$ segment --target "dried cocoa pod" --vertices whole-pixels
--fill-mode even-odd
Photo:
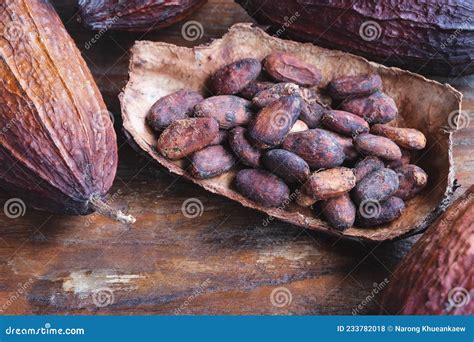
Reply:
[[[274,79],[281,82],[292,82],[304,86],[311,86],[318,85],[322,79],[321,72],[318,68],[301,60],[296,56],[289,53],[280,52],[276,52],[269,55],[265,58],[263,63],[265,71]]]
[[[169,126],[174,121],[190,117],[193,111],[194,106],[203,100],[202,95],[195,91],[182,89],[158,99],[151,108],[146,118],[147,122],[154,130],[159,132]]]
[[[343,136],[334,132],[326,131],[329,133],[333,136],[342,147],[345,158],[344,160],[348,162],[353,162],[358,159],[359,155],[359,153],[355,147],[353,143],[353,139],[348,137]]]
[[[291,134],[286,137],[282,144],[283,149],[287,150],[296,154],[305,160],[312,169],[326,168],[330,168],[341,165],[344,162],[345,156],[342,145],[337,140],[332,133],[326,131],[321,129],[311,129],[306,131]]]
[[[237,189],[241,194],[260,205],[267,207],[278,207],[284,204],[288,200],[290,192],[289,188],[280,178],[265,170],[253,169],[244,169],[237,172],[235,183]]]
[[[352,192],[352,197],[356,204],[361,204],[367,202],[377,203],[385,201],[397,191],[399,187],[399,179],[396,172],[387,168],[382,168],[371,173],[364,177],[355,187]]]
[[[378,158],[374,156],[368,156],[361,160],[356,163],[353,169],[353,171],[356,177],[356,182],[358,183],[365,177],[373,172],[381,169],[384,168],[384,163]]]
[[[405,208],[404,200],[394,196],[389,198],[385,201],[380,203],[370,201],[361,203],[358,209],[357,215],[356,224],[361,227],[372,227],[382,225],[395,220],[400,217],[403,212]]]
[[[229,132],[229,143],[231,148],[236,155],[243,164],[256,168],[258,168],[262,166],[260,159],[262,155],[262,151],[250,144],[245,135],[246,129],[242,127],[237,127]]]
[[[358,116],[348,112],[337,110],[333,110],[329,111],[326,111],[321,120],[322,124],[327,128],[332,131],[348,136],[354,136],[363,133],[369,132],[370,128],[368,124],[365,120]]]
[[[157,143],[157,148],[158,152],[168,159],[175,160],[185,157],[211,144],[211,143],[219,133],[219,126],[216,120],[212,118],[188,118],[190,119],[177,120],[167,127],[160,136]]]
[[[209,146],[194,153],[191,158],[191,163],[190,172],[193,177],[201,179],[206,179],[214,177],[228,171],[235,165],[236,161],[232,153],[227,150],[221,145],[212,145],[214,146]]]
[[[401,159],[397,160],[389,161],[385,161],[385,164],[387,168],[396,169],[405,165],[407,165],[411,163],[412,156],[411,151],[401,148],[400,148],[402,155]]]
[[[399,186],[398,190],[393,195],[404,200],[409,199],[413,197],[426,187],[428,179],[428,176],[424,170],[419,167],[411,164],[400,167],[394,171],[398,174],[399,180]]]
[[[220,95],[218,96],[213,96],[205,99],[194,107],[194,113],[196,117],[211,117],[217,120],[221,129],[229,129],[238,126],[243,126],[249,123],[253,117],[253,113],[251,107],[251,102],[237,96],[231,95]]]
[[[392,121],[398,114],[398,110],[394,101],[394,100],[381,91],[377,91],[371,95],[364,97],[356,98],[345,101],[341,104],[341,109],[357,115],[361,117],[371,125],[379,123],[383,124]]]
[[[332,198],[338,197],[345,193],[349,192],[356,184],[356,179],[352,170],[344,167],[338,167],[330,169],[315,172],[309,177],[308,181],[304,184],[302,189],[305,194],[310,196],[315,200],[326,200]]]
[[[387,138],[370,134],[369,133],[365,133],[357,136],[354,140],[355,145],[359,152],[364,155],[371,155],[379,157],[383,159],[390,160],[397,160],[401,159],[402,155],[400,148],[391,140]]]
[[[218,134],[216,136],[212,142],[208,145],[220,145],[228,143],[229,139],[229,131],[227,130],[219,130]]]
[[[382,86],[382,81],[379,75],[375,74],[365,74],[367,75],[351,76],[347,76],[335,79],[331,81],[328,85],[328,91],[331,97],[335,99],[341,100],[349,98],[353,98],[357,97],[368,96],[376,91],[381,90]]]
[[[474,186],[472,186],[449,207],[440,218],[434,222],[415,244],[409,252],[397,267],[388,286],[384,291],[381,305],[385,312],[396,315],[474,315],[474,301],[472,297],[472,290],[474,286],[474,275],[473,271],[474,259],[474,223]]]
[[[401,147],[410,150],[420,150],[426,147],[426,138],[423,133],[416,129],[408,128],[404,128],[394,127],[382,124],[376,124],[371,127],[370,133],[388,138],[393,141]]]
[[[275,149],[266,152],[262,158],[262,162],[267,169],[281,178],[288,183],[304,183],[311,173],[308,165],[302,158],[291,152],[281,149]]]
[[[267,106],[279,99],[285,96],[295,95],[299,95],[299,86],[293,83],[287,83],[277,83],[267,89],[263,90],[255,95],[255,96],[252,100],[252,104],[258,107],[262,108]]]
[[[300,116],[300,119],[307,124],[309,128],[313,129],[318,127],[324,114],[327,110],[326,108],[316,101],[303,101],[302,108]]]
[[[246,58],[224,66],[217,71],[210,77],[210,87],[212,92],[216,95],[232,95],[237,93],[244,89],[248,84],[257,78],[261,71],[261,64],[259,60],[252,58]]]
[[[78,4],[81,21],[86,28],[93,30],[108,30],[148,32],[152,29],[160,29],[171,25],[189,16],[208,1],[202,0],[185,0],[163,1],[135,0],[122,1],[120,0],[79,0]],[[192,30],[185,35],[194,38]]]
[[[296,120],[296,121],[292,127],[289,133],[295,133],[305,131],[309,129],[309,127],[304,122],[300,120]]]
[[[350,197],[348,193],[342,195],[322,202],[321,204],[322,212],[324,217],[330,224],[334,228],[339,230],[343,230],[353,226],[355,221],[356,215],[356,208]]]
[[[269,148],[280,144],[284,139],[291,129],[293,125],[300,115],[301,107],[301,99],[297,96],[287,96],[279,99],[261,110],[256,116],[249,126],[247,132],[247,136],[256,147],[263,148]]]
[[[258,93],[271,87],[276,83],[271,82],[257,81],[252,81],[240,91],[239,95],[244,98],[248,100],[252,100]]]

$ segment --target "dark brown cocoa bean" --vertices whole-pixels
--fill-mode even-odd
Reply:
[[[157,144],[157,150],[165,157],[172,160],[180,159],[189,155],[211,144],[218,134],[219,130],[219,126],[216,120],[212,118],[188,118],[190,119],[177,120],[165,129],[159,138]]]
[[[240,96],[248,100],[252,100],[258,93],[273,86],[276,83],[270,82],[256,81],[252,81],[239,92]]]
[[[365,208],[361,205],[358,209],[356,224],[361,227],[371,227],[385,224],[399,218],[405,209],[405,205],[403,200],[394,196],[389,198],[385,201],[380,203],[365,203]],[[370,208],[369,205],[373,205]]]
[[[227,65],[216,71],[210,78],[210,85],[212,92],[216,95],[230,95],[238,93],[243,89],[251,82],[255,80],[261,71],[261,64],[259,60],[252,58],[246,58]]]
[[[286,183],[304,183],[309,176],[310,172],[309,166],[302,158],[291,152],[281,149],[275,149],[266,152],[262,157],[262,161],[265,167],[273,173],[282,178]]]
[[[219,131],[215,138],[210,144],[211,145],[220,145],[228,143],[229,139],[229,131],[225,130],[219,130]]]
[[[321,120],[322,124],[327,128],[332,131],[348,136],[355,136],[359,134],[369,132],[370,128],[368,124],[365,120],[358,116],[348,112],[337,110],[333,110],[329,111],[326,111]]]
[[[359,116],[366,120],[369,124],[386,123],[392,121],[399,114],[394,100],[382,92],[378,91],[368,96],[348,100],[343,102],[341,106],[342,110],[350,112]]]
[[[354,162],[359,157],[359,153],[355,147],[353,143],[353,139],[348,137],[343,136],[334,132],[326,131],[331,134],[332,134],[339,144],[342,146],[345,157],[345,161],[350,162]]]
[[[356,185],[356,179],[354,174],[351,169],[343,167],[338,167],[330,169],[314,172],[309,178],[302,188],[303,192],[316,200],[325,200],[339,196],[350,191]]]
[[[262,166],[260,161],[262,153],[262,151],[256,147],[252,146],[245,136],[246,130],[241,127],[237,127],[229,132],[229,142],[230,146],[233,151],[237,156],[240,162],[251,167],[258,168]]]
[[[398,175],[400,184],[398,189],[393,195],[404,200],[412,198],[426,187],[428,180],[428,176],[424,170],[417,166],[412,164],[403,166],[395,170]]]
[[[220,95],[218,96],[213,96],[205,99],[194,107],[194,113],[196,117],[211,117],[217,120],[221,129],[229,129],[238,126],[243,126],[249,123],[253,116],[253,113],[251,107],[251,102],[237,96],[231,95]]]
[[[203,97],[198,92],[182,89],[158,99],[151,108],[146,118],[148,124],[156,131],[160,131],[166,128],[174,121],[188,118],[192,114],[194,106],[203,100]]]
[[[235,184],[238,191],[247,198],[264,207],[278,207],[284,204],[288,200],[290,192],[288,186],[278,177],[267,171],[255,169],[243,169],[237,173]]]
[[[385,161],[385,164],[387,168],[395,169],[411,163],[412,155],[411,151],[401,148],[400,148],[402,155],[401,159],[397,160],[389,161]]]
[[[384,168],[384,163],[378,158],[374,156],[369,156],[357,162],[353,169],[353,171],[356,177],[356,182],[358,183],[364,178],[368,175],[373,172],[381,169]]]
[[[301,107],[301,99],[297,96],[287,96],[279,99],[261,110],[256,116],[249,126],[247,133],[248,137],[254,145],[260,148],[269,148],[279,145],[284,139],[291,129],[293,125],[300,115]]]
[[[254,106],[262,108],[267,106],[285,96],[295,95],[299,95],[299,86],[293,83],[277,83],[273,85],[273,86],[258,93],[255,96],[252,100]]]
[[[320,70],[316,67],[303,61],[296,56],[289,53],[277,52],[269,55],[263,60],[264,68],[269,75],[274,79],[281,82],[291,82],[305,86],[313,86],[319,84],[322,78]]]
[[[334,228],[339,230],[343,230],[347,228],[352,227],[354,223],[356,215],[356,208],[350,197],[348,193],[347,193],[337,197],[321,202],[322,213],[324,217],[330,224]]]
[[[316,101],[303,101],[302,106],[301,114],[300,115],[300,119],[307,124],[310,129],[315,128],[319,126],[322,117],[327,110],[326,108]]]
[[[370,134],[369,133],[365,133],[357,136],[354,140],[355,145],[359,152],[363,155],[371,155],[379,157],[386,160],[397,160],[401,159],[402,155],[400,148],[391,140],[387,138]]]
[[[326,131],[321,129],[311,129],[306,131],[291,134],[286,137],[283,143],[283,149],[287,150],[296,154],[306,161],[311,169],[330,168],[341,165],[344,162],[345,156],[342,145],[337,140],[332,133]]]
[[[370,95],[376,91],[381,90],[382,86],[382,81],[379,75],[375,74],[365,74],[367,75],[353,76],[347,76],[335,79],[328,84],[328,92],[332,98],[341,100],[348,98],[352,98]]]
[[[399,189],[399,180],[396,172],[387,168],[382,168],[371,173],[366,176],[359,182],[357,184],[352,192],[352,198],[357,204],[361,204],[364,202],[371,202],[378,203],[384,201],[393,195]]]
[[[193,177],[201,179],[206,179],[214,177],[226,172],[232,168],[235,165],[236,161],[233,154],[227,150],[221,145],[213,145],[205,148],[194,153],[191,158],[191,163],[190,172]]]
[[[424,134],[418,130],[410,128],[404,128],[394,127],[382,124],[376,124],[371,127],[370,133],[385,137],[390,139],[403,148],[410,150],[420,150],[426,147],[426,138]]]

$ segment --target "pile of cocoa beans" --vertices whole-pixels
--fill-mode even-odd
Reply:
[[[189,174],[200,179],[215,177],[228,171],[238,164],[246,166],[236,173],[234,184],[236,190],[256,204],[267,207],[286,207],[291,200],[304,207],[314,206],[315,215],[321,213],[332,227],[342,230],[352,226],[369,227],[382,225],[399,217],[405,208],[404,201],[413,197],[427,185],[428,176],[419,166],[411,164],[412,152],[425,148],[427,138],[417,129],[395,127],[387,124],[398,116],[398,109],[393,99],[383,92],[381,77],[376,74],[349,76],[333,79],[327,86],[321,87],[321,70],[289,53],[274,52],[262,60],[246,58],[220,68],[208,79],[209,91],[213,96],[204,99],[201,94],[192,90],[182,89],[159,99],[152,107],[147,117],[148,125],[159,134],[156,150],[170,160],[189,159]]]

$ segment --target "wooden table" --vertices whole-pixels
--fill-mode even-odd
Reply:
[[[1,218],[0,225],[0,308],[4,314],[327,314],[375,313],[380,310],[377,298],[372,298],[375,284],[383,285],[395,266],[416,240],[415,237],[396,242],[373,245],[344,241],[275,221],[264,227],[262,223],[264,216],[221,197],[210,194],[194,185],[168,173],[133,150],[125,143],[120,128],[118,94],[126,82],[130,47],[138,39],[161,40],[181,45],[200,44],[221,36],[233,23],[252,21],[245,12],[231,1],[213,0],[189,19],[199,21],[204,26],[204,37],[193,42],[185,41],[181,35],[182,23],[161,31],[145,34],[108,32],[87,50],[86,45],[96,33],[80,28],[72,2],[56,0],[55,4],[67,28],[81,49],[111,110],[115,115],[120,147],[120,166],[112,193],[114,205],[133,213],[139,221],[131,228],[97,216],[77,217],[54,216],[27,208],[26,215],[17,219]],[[455,155],[458,181],[465,188],[474,182],[474,114],[469,127],[455,134]],[[465,94],[465,111],[474,110],[474,78],[459,77],[448,80]],[[203,204],[202,216],[186,218],[181,211],[183,201],[197,197]]]

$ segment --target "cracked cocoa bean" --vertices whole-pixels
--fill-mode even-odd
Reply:
[[[251,102],[237,96],[231,95],[220,95],[218,96],[213,96],[205,99],[194,107],[194,113],[196,117],[211,117],[217,120],[221,129],[229,129],[238,126],[243,126],[249,123],[253,117],[253,113],[251,107]]]
[[[261,64],[259,60],[252,58],[246,58],[225,66],[216,71],[210,78],[210,88],[215,95],[232,95],[237,93],[244,89],[248,84],[257,78],[261,71]]]

